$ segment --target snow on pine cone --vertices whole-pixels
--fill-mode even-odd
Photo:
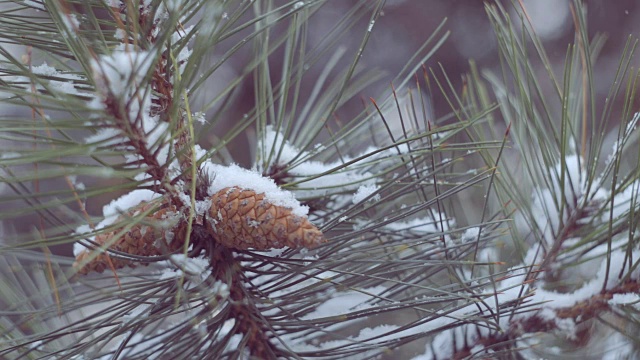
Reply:
[[[158,256],[181,249],[186,235],[186,227],[173,205],[163,204],[161,209],[150,215],[132,227],[114,242],[113,237],[124,229],[119,228],[109,232],[97,235],[94,241],[100,245],[112,243],[108,249],[139,256]],[[118,258],[112,255],[108,257],[105,252],[96,253],[102,250],[86,249],[77,255],[73,266],[79,274],[85,275],[91,272],[96,272],[100,273],[109,268],[109,259],[116,270],[127,266],[134,267],[141,264],[149,265],[138,261]],[[127,216],[133,217],[141,212],[145,212],[158,205],[144,202],[127,212]]]
[[[252,190],[235,187],[227,187],[214,194],[211,199],[212,203],[207,217],[206,226],[209,232],[217,242],[227,247],[242,250],[253,248],[257,250],[279,249],[286,246],[292,248],[303,247],[312,248],[326,241],[321,231],[308,221],[306,217],[293,214],[290,208],[276,205],[268,201],[264,193],[257,193]]]

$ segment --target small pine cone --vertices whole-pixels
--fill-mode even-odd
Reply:
[[[256,193],[255,191],[236,187],[229,187],[221,190],[212,196],[212,203],[206,224],[207,229],[216,241],[227,247],[242,250],[253,248],[259,250],[276,249],[285,247],[296,248],[300,246],[308,248],[312,248],[326,241],[321,231],[308,221],[306,217],[293,214],[291,208],[275,205],[268,201],[264,193]]]
[[[107,243],[113,243],[109,249],[140,256],[158,256],[163,254],[167,251],[175,251],[182,248],[186,233],[186,223],[179,219],[172,219],[176,213],[176,206],[166,206],[149,215],[142,221],[131,228],[127,232],[114,242],[113,237],[120,232],[122,228],[117,229],[110,232],[97,235],[94,240],[98,244],[103,245]],[[148,264],[130,260],[120,259],[113,256],[109,256],[104,252],[100,253],[89,261],[96,251],[101,250],[86,249],[77,255],[73,266],[79,274],[85,275],[91,272],[101,273],[110,267],[109,259],[116,270],[127,266],[135,267],[139,264],[148,265]],[[138,213],[147,211],[154,205],[145,202],[126,213],[131,217]],[[121,216],[118,220],[122,220]]]

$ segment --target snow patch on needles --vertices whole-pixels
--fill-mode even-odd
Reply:
[[[576,337],[575,318],[559,318],[556,313],[560,309],[568,309],[580,303],[600,294],[606,278],[607,282],[606,290],[610,290],[619,285],[618,276],[624,266],[629,264],[625,261],[626,253],[623,248],[612,253],[608,277],[606,277],[607,271],[607,263],[603,260],[597,273],[596,278],[572,293],[558,293],[541,289],[534,289],[526,301],[534,307],[540,306],[540,310],[519,313],[513,316],[502,316],[499,323],[501,329],[505,329],[535,316],[541,320],[555,324],[556,330],[567,338],[572,338]],[[427,346],[424,354],[413,358],[418,360],[446,358],[451,357],[455,351],[459,351],[466,344],[478,343],[478,339],[490,336],[491,332],[485,327],[473,325],[467,325],[440,332],[435,336],[433,341]],[[527,293],[526,289],[522,293],[523,281],[526,275],[525,269],[511,269],[507,278],[496,285],[495,292],[495,301],[482,302],[483,306],[488,306],[490,311],[496,312],[495,304],[505,304],[518,299]],[[453,324],[461,319],[478,316],[475,301],[449,313],[444,309],[437,311],[446,315],[409,330],[394,334],[394,338],[419,331],[425,332],[432,331],[445,326]],[[613,298],[610,302],[626,303],[639,300],[637,294],[624,294]],[[631,275],[631,279],[639,279],[640,271],[636,270]],[[451,347],[451,343],[458,344],[456,348]],[[488,293],[494,292],[492,287]],[[633,257],[640,255],[636,252]],[[484,350],[479,347],[478,351]]]
[[[283,134],[274,130],[272,126],[267,126],[262,138],[258,142],[258,160],[256,164],[257,171],[264,172],[273,166],[286,168],[286,173],[293,179],[303,179],[319,175],[324,173],[325,175],[301,183],[296,191],[300,197],[309,198],[325,196],[337,191],[354,191],[362,185],[373,185],[375,176],[359,167],[366,159],[354,163],[345,167],[344,163],[354,160],[346,156],[340,161],[327,163],[309,160],[298,162],[311,156],[311,152],[302,151],[286,140]],[[260,162],[262,156],[264,161],[268,161],[267,165]],[[377,153],[376,159],[381,156]]]
[[[376,345],[380,344],[379,338],[398,329],[400,326],[384,324],[373,327],[361,329],[357,336],[351,336],[345,339],[333,340],[323,342],[317,345],[301,343],[291,343],[290,345],[296,350],[302,352],[312,352],[325,349],[337,348],[352,345],[356,343],[364,345]],[[356,355],[350,355],[349,359],[373,359],[380,358],[380,349],[373,347],[373,350],[362,351]]]
[[[584,169],[585,165],[585,161],[578,155],[569,155],[564,160],[564,164],[560,162],[556,164],[552,172],[555,176],[552,178],[551,189],[554,190],[554,194],[558,194],[564,196],[567,200],[585,193],[587,182],[587,175]],[[565,174],[564,186],[562,189],[562,174],[563,170]],[[561,191],[556,191],[561,188]]]
[[[148,304],[141,304],[123,315],[122,318],[123,323],[127,324],[142,317],[142,316],[146,316],[148,315],[143,314],[151,310],[152,306]]]
[[[628,255],[624,249],[611,252],[611,260],[609,264],[603,258],[600,264],[599,269],[594,279],[584,284],[578,289],[570,293],[559,293],[542,289],[538,289],[532,298],[531,302],[545,302],[544,307],[556,309],[570,307],[575,305],[579,302],[584,301],[600,293],[606,281],[606,290],[610,290],[620,284],[619,274],[624,274],[623,269],[628,270]],[[631,279],[640,279],[640,269],[635,269],[631,275]],[[636,251],[633,255],[634,259],[640,256],[640,252]],[[604,278],[607,274],[607,266],[609,271],[608,277]]]
[[[153,64],[154,56],[150,51],[117,51],[109,55],[104,55],[92,62],[93,75],[97,85],[97,91],[103,100],[94,102],[94,106],[99,110],[104,110],[108,100],[115,99],[126,107],[126,114],[121,115],[127,120],[142,131],[147,147],[151,152],[156,154],[155,158],[161,165],[165,165],[166,160],[170,158],[171,149],[167,141],[169,122],[160,122],[157,115],[151,117],[151,90],[143,82]],[[88,138],[86,142],[96,142],[111,139],[105,145],[112,145],[120,140],[116,135],[119,131],[109,127],[102,129],[95,135]],[[128,162],[135,162],[141,158],[138,154],[126,154],[125,157]]]
[[[624,133],[623,132],[622,137],[613,142],[612,148],[612,152],[607,158],[605,163],[608,165],[612,163],[617,157],[621,156],[623,149],[630,139],[632,134],[636,128],[639,120],[640,120],[640,113],[635,113],[630,121],[626,125]]]
[[[481,232],[481,227],[473,227],[466,229],[461,236],[460,239],[463,243],[470,242],[475,242],[478,238]]]
[[[178,67],[180,74],[183,74],[189,59],[193,51],[187,46],[183,46],[176,57],[176,62],[178,63]],[[173,33],[171,37],[171,43],[177,43],[181,41],[193,30],[194,26],[193,25],[184,29],[180,29]]]
[[[80,22],[75,14],[68,13],[70,14],[61,14],[61,17],[62,23],[68,33],[63,34],[66,36],[71,33],[75,39],[77,33],[80,28]]]
[[[377,286],[377,287],[341,292],[335,292],[330,295],[328,300],[318,306],[311,312],[301,317],[305,320],[316,319],[337,316],[343,314],[347,314],[355,310],[365,310],[374,306],[366,302],[383,293],[387,288],[383,286]]]
[[[604,200],[608,195],[600,184],[592,184],[592,188],[597,190],[591,194],[587,194],[587,181],[588,177],[585,167],[586,162],[577,155],[570,155],[548,170],[551,177],[546,188],[538,187],[533,190],[531,208],[531,216],[528,221],[523,219],[524,215],[520,212],[516,216],[516,222],[523,223],[528,223],[542,230],[544,239],[550,246],[554,241],[561,222],[566,222],[575,211],[575,206],[581,206],[586,203]],[[562,208],[563,213],[559,214]]]
[[[376,192],[380,187],[376,185],[361,185],[353,196],[352,202],[355,204],[359,203]],[[381,197],[380,194],[375,195],[367,201],[380,201]]]
[[[640,187],[640,182],[636,181],[625,185],[625,189],[618,189],[614,196],[609,189],[609,185],[604,184],[603,176],[597,179],[588,187],[587,181],[589,177],[585,168],[585,162],[576,155],[570,155],[547,171],[552,175],[548,182],[547,187],[538,187],[533,190],[530,214],[520,212],[516,214],[515,220],[522,232],[527,233],[533,230],[550,248],[558,241],[562,241],[562,247],[567,248],[580,242],[583,238],[558,238],[561,224],[565,224],[569,221],[573,221],[578,226],[597,226],[608,223],[610,214],[613,215],[614,228],[623,222],[628,221],[629,212],[637,206]],[[591,264],[584,263],[587,269],[579,268],[583,265],[568,267],[563,267],[563,277],[575,279],[588,273],[593,268]],[[602,256],[607,253],[606,244],[589,250],[591,256]],[[551,268],[561,266],[562,256],[555,260],[558,264],[550,264]],[[623,236],[618,236],[613,239],[614,244],[625,240]],[[543,255],[539,254],[536,259],[529,259],[531,263],[538,262]],[[560,181],[564,170],[564,184]],[[572,268],[576,273],[572,274]]]
[[[48,80],[48,87],[52,90],[69,95],[73,95],[92,96],[88,93],[84,92],[80,92],[74,87],[74,82],[85,81],[84,77],[74,74],[68,73],[64,73],[50,66],[46,62],[41,65],[32,67],[33,74],[41,75],[52,79]],[[43,89],[41,85],[37,85],[36,88],[40,90]],[[45,79],[41,79],[42,81],[46,81]]]
[[[200,274],[206,272],[208,268],[209,264],[207,260],[202,258],[192,258],[187,256],[183,254],[174,254],[170,256],[171,261],[178,266],[184,271],[191,274]]]
[[[112,128],[105,128],[99,130],[94,134],[87,136],[84,140],[86,144],[96,144],[101,143],[98,145],[106,146],[115,145],[121,143],[124,139],[120,136],[120,132],[116,129]]]
[[[6,84],[5,89],[13,87],[22,89],[28,92],[35,90],[40,91],[45,93],[49,92],[53,96],[67,95],[74,96],[93,97],[94,93],[79,91],[74,85],[81,84],[87,80],[84,76],[72,73],[60,71],[44,62],[43,64],[31,67],[31,72],[37,78],[35,79],[20,75],[2,77]],[[13,96],[12,91],[4,91],[0,90],[0,98],[8,98]]]
[[[293,194],[278,187],[274,180],[269,178],[264,177],[258,172],[242,168],[234,164],[227,166],[219,165],[208,161],[203,163],[202,168],[213,180],[208,190],[208,194],[212,195],[225,188],[230,187],[236,187],[253,190],[258,193],[264,193],[267,200],[275,205],[286,207],[291,209],[293,214],[300,216],[307,216],[309,208],[300,204]]]
[[[622,305],[637,304],[640,300],[640,295],[633,293],[627,293],[623,294],[614,294],[612,298],[607,302],[611,305]]]
[[[127,100],[132,98],[135,94],[139,94],[138,88],[141,83],[148,73],[153,63],[154,55],[147,51],[128,51],[124,52],[115,52],[110,55],[102,55],[97,60],[93,59],[91,64],[98,91],[100,91],[104,97],[113,96],[117,98]]]
[[[399,231],[410,231],[428,233],[436,233],[449,231],[449,225],[453,224],[451,219],[448,223],[447,221],[447,217],[443,215],[442,217],[445,221],[439,222],[441,221],[428,218],[415,218],[408,221],[395,221],[385,225],[385,228],[392,230]]]
[[[272,125],[266,127],[262,140],[260,138],[257,147],[259,152],[263,150],[266,161],[270,156],[270,151],[274,152],[273,156],[279,156],[277,163],[271,163],[268,165],[286,165],[295,159],[298,155],[307,156],[308,152],[301,153],[301,151],[284,138],[284,134],[274,130]]]
[[[164,2],[169,12],[175,12],[180,10],[180,9],[183,5],[184,0],[165,0]]]
[[[636,112],[638,113],[635,113],[631,120],[631,121],[628,122],[626,127],[625,130],[625,137],[627,137],[631,135],[631,134],[635,129],[640,119],[640,113]]]
[[[103,207],[103,213],[104,219],[92,230],[89,226],[85,225],[81,226],[76,229],[76,234],[86,234],[96,230],[102,229],[114,223],[121,214],[145,201],[148,202],[160,197],[160,194],[154,192],[146,189],[136,189],[125,195],[111,202]],[[74,256],[78,256],[86,247],[76,241],[73,248]]]
[[[169,266],[163,270],[160,276],[160,280],[163,280],[185,276],[191,281],[187,287],[188,288],[197,286],[205,282],[211,273],[211,268],[207,259],[201,257],[195,258],[189,257],[183,254],[174,254],[170,256],[170,261],[173,266]],[[227,285],[220,282],[216,282],[216,285],[210,289],[213,293],[224,296],[228,296],[228,289]],[[175,268],[176,265],[178,269]]]
[[[319,305],[311,312],[302,316],[302,320],[325,319],[338,317],[352,312],[363,311],[378,306],[369,302],[376,298],[389,289],[383,286],[374,286],[376,287],[365,288],[339,292],[332,290],[325,293],[322,297],[329,299]],[[297,335],[293,334],[285,335],[285,339],[291,337],[288,342],[292,347],[298,351],[312,351],[322,349],[326,349],[348,345],[358,342],[364,344],[378,344],[382,342],[378,339],[372,339],[379,336],[383,336],[397,330],[400,326],[383,324],[373,327],[366,327],[361,329],[357,335],[343,339],[326,341],[321,343],[302,343],[297,339]],[[337,331],[363,319],[357,319],[357,318],[349,320],[345,318],[340,321],[336,321],[325,329],[327,331]],[[361,358],[368,358],[375,353],[375,351],[366,355]]]
[[[99,224],[98,229],[112,224],[119,215],[132,208],[138,205],[143,201],[148,202],[160,197],[160,194],[146,189],[136,189],[127,194],[124,195],[117,199],[112,201],[103,207],[103,214],[106,220]],[[107,219],[112,221],[107,223]]]
[[[488,336],[494,331],[485,326],[465,325],[455,327],[443,331],[439,330],[458,323],[465,319],[480,316],[477,302],[470,302],[469,304],[451,311],[449,307],[438,310],[435,315],[440,315],[418,326],[398,332],[388,337],[379,339],[381,341],[422,333],[437,331],[436,335],[431,343],[427,345],[425,353],[412,359],[416,360],[427,360],[451,358],[455,352],[467,345],[476,343],[480,338]],[[519,268],[510,272],[509,277],[497,285],[494,295],[491,295],[491,301],[482,302],[483,312],[500,313],[498,307],[509,302],[517,300],[521,297],[522,284],[527,272]],[[509,328],[509,316],[500,316],[499,326],[503,329]],[[456,348],[452,347],[452,343],[456,344]],[[488,293],[493,293],[493,287]]]
[[[502,316],[499,324],[502,330],[535,316],[542,320],[555,324],[557,331],[569,339],[576,336],[575,319],[558,317],[556,312],[560,309],[568,309],[601,293],[607,279],[606,290],[611,290],[620,284],[619,275],[628,263],[626,248],[612,252],[610,264],[603,259],[595,279],[587,283],[572,293],[558,293],[539,288],[534,290],[526,301],[536,307],[540,305],[540,310],[524,312],[511,316]],[[439,332],[431,343],[426,348],[426,353],[413,359],[434,359],[451,357],[455,351],[461,350],[463,345],[478,343],[479,339],[489,336],[492,332],[485,327],[472,325],[467,325]],[[518,299],[527,293],[526,289],[522,293],[523,281],[526,276],[526,270],[515,268],[510,271],[508,277],[496,285],[495,292],[492,285],[488,292],[494,294],[495,300],[483,302],[483,306],[489,307],[489,311],[497,312],[496,304],[505,304]],[[478,316],[477,303],[473,302],[449,313],[446,308],[437,312],[447,315],[436,318],[422,325],[393,334],[393,338],[410,335],[414,333],[434,331],[440,328],[454,324],[461,319]],[[624,294],[613,298],[610,302],[627,303],[640,300],[637,294]],[[635,270],[631,275],[632,280],[640,278],[640,270]],[[637,250],[632,258],[637,258],[640,254]],[[450,344],[458,344],[455,350]],[[382,337],[379,341],[386,340]],[[607,276],[607,264],[609,272]]]

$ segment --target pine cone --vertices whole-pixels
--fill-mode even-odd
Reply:
[[[207,229],[216,241],[229,248],[244,250],[251,248],[259,250],[276,249],[286,247],[294,248],[301,246],[308,248],[312,248],[326,241],[321,231],[308,221],[306,217],[294,215],[290,208],[272,204],[266,198],[264,193],[257,193],[253,190],[241,189],[237,187],[229,187],[221,190],[212,196],[212,203],[206,225]]]
[[[165,204],[163,208],[148,216],[142,221],[134,226],[111,245],[109,249],[140,256],[157,256],[181,249],[186,235],[186,223],[180,219],[174,220],[170,219],[176,214],[176,208]],[[85,275],[91,272],[101,273],[110,267],[106,253],[102,252],[89,261],[85,263],[98,250],[86,249],[77,255],[74,266],[79,274]],[[127,266],[135,268],[138,264],[147,265],[149,264],[130,260],[120,259],[110,255],[109,259],[116,270]],[[123,229],[119,228],[113,231],[96,236],[94,241],[101,245],[113,242],[113,237]],[[147,211],[154,205],[145,202],[126,213],[131,217],[138,213]],[[121,216],[118,220],[123,220]]]

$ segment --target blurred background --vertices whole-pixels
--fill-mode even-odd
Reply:
[[[383,80],[367,88],[357,101],[352,101],[337,111],[336,119],[348,119],[363,110],[370,97],[380,100],[391,93],[390,82],[403,68],[423,43],[428,39],[443,20],[447,19],[443,30],[451,32],[448,39],[436,53],[424,64],[442,79],[441,65],[459,93],[462,88],[462,75],[469,71],[469,60],[473,58],[479,69],[500,73],[500,62],[494,33],[485,11],[485,5],[493,2],[458,0],[388,0],[380,17],[374,24],[372,33],[360,62],[361,68],[378,69],[384,76]],[[629,37],[640,35],[640,23],[639,2],[631,0],[623,0],[612,2],[601,0],[586,0],[589,38],[602,33],[607,39],[601,53],[596,60],[595,84],[599,102],[597,108],[601,108],[619,63],[621,53]],[[556,75],[561,78],[568,48],[574,41],[574,23],[569,0],[520,0],[519,4],[525,7],[536,32],[542,40]],[[330,1],[313,16],[310,22],[307,48],[312,48],[324,40],[339,18],[348,12],[358,1]],[[360,17],[348,33],[342,35],[337,42],[335,49],[346,49],[346,53],[331,75],[335,76],[349,65],[362,40],[363,35],[369,25],[369,14]],[[219,81],[212,81],[211,94],[204,94],[205,99],[220,90],[239,73],[253,55],[251,47],[246,47],[217,74]],[[242,116],[252,108],[254,94],[253,81],[249,76],[237,90],[241,92],[237,106],[232,107],[229,118]],[[439,118],[452,110],[434,85],[430,94],[424,94],[432,105],[429,110],[431,118]],[[302,94],[310,94],[317,78],[321,77],[325,64],[333,54],[328,53],[325,60],[309,68],[303,83]],[[277,53],[272,57],[271,68],[275,80],[279,75],[282,64]],[[539,62],[534,62],[538,67],[541,77],[546,78],[546,72]],[[238,153],[237,161],[246,164],[249,158]],[[511,1],[501,1],[506,8],[513,8]],[[512,11],[512,20],[518,21],[515,11]],[[239,149],[246,149],[246,144],[242,144]]]

